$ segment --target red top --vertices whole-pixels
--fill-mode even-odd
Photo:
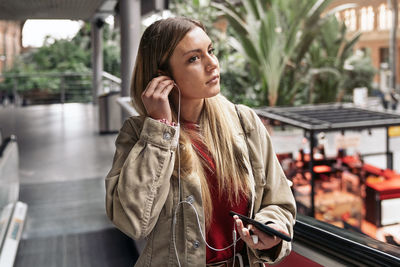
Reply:
[[[215,163],[207,148],[201,143],[192,139],[193,144],[201,155],[207,162],[210,168],[205,168],[208,183],[210,190],[213,206],[212,222],[206,237],[207,243],[211,246],[218,249],[225,248],[233,243],[233,229],[234,221],[232,217],[229,213],[231,210],[244,215],[248,214],[248,199],[243,195],[238,204],[232,206],[226,201],[227,197],[226,192],[219,196],[215,167]],[[233,245],[232,247],[223,251],[214,251],[207,247],[206,248],[206,264],[227,260],[233,257]],[[241,252],[244,247],[244,241],[238,240],[236,247],[236,252]],[[199,129],[193,123],[185,123],[184,127],[197,130]],[[241,236],[237,233],[237,239]]]

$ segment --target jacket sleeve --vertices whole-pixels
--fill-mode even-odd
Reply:
[[[283,229],[293,237],[293,226],[295,222],[296,210],[296,206],[294,197],[290,188],[289,183],[274,152],[271,140],[268,132],[258,116],[252,111],[255,122],[255,132],[258,136],[260,153],[263,169],[262,171],[265,176],[263,192],[260,209],[255,214],[255,220],[259,221],[263,223],[271,222]],[[267,263],[277,263],[290,253],[291,249],[291,243],[282,240],[280,244],[269,250],[260,251],[256,250],[254,252],[257,257]]]
[[[138,121],[138,117],[128,119],[122,127],[116,140],[116,150],[112,167],[105,180],[106,188],[106,207],[107,215],[116,226],[122,231],[134,239],[139,239],[145,237],[151,232],[157,221],[162,208],[166,200],[170,187],[170,178],[173,172],[178,135],[178,131],[176,127],[169,126],[148,117],[144,119],[143,126]]]

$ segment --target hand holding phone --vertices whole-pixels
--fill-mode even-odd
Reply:
[[[162,74],[154,78],[150,81],[145,89],[142,94],[142,100],[146,110],[149,116],[156,120],[161,119],[165,119],[172,123],[172,114],[168,96],[174,87],[174,81],[169,77]]]
[[[255,220],[243,215],[237,213],[232,211],[230,211],[230,215],[232,216],[236,215],[237,216],[244,222],[248,224],[250,224],[257,228],[259,230],[271,236],[276,236],[282,239],[283,240],[290,242],[292,240],[290,236],[284,234],[270,227]]]

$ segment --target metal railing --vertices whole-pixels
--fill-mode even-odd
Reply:
[[[85,103],[93,101],[92,90],[92,72],[86,72],[81,73],[71,72],[66,72],[64,73],[45,73],[23,74],[24,73],[0,75],[0,102],[7,101],[20,105],[42,104],[61,103],[70,103],[74,102]],[[121,79],[107,72],[103,72],[102,86],[103,90],[97,94],[107,93],[111,91],[120,91]]]
[[[103,71],[102,76],[103,85],[102,83],[103,91],[104,92],[99,92],[99,94],[103,93],[107,93],[115,91],[120,91],[121,85],[122,82],[120,78],[111,74],[107,72]]]

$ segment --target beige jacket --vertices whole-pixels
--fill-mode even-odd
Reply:
[[[126,120],[120,131],[116,141],[116,150],[112,168],[106,179],[106,208],[108,216],[119,229],[134,239],[147,239],[146,245],[135,266],[178,266],[173,239],[173,218],[174,210],[178,202],[178,183],[176,178],[171,178],[174,167],[178,136],[176,128],[169,126],[147,117],[132,117]],[[293,227],[295,215],[295,202],[286,178],[274,153],[269,135],[255,112],[246,106],[239,106],[250,148],[249,154],[252,161],[253,171],[247,158],[247,166],[250,171],[250,181],[253,185],[253,195],[249,216],[263,223],[271,221],[280,226],[293,236]],[[176,245],[181,265],[189,267],[206,265],[206,246],[201,236],[194,209],[188,203],[179,206],[175,229]],[[181,198],[191,203],[198,211],[200,223],[204,234],[204,222],[200,184],[197,176],[181,177]],[[247,248],[250,266],[259,266],[259,262],[276,263],[291,252],[291,242],[282,241],[281,245],[275,251],[260,251]],[[242,128],[233,104],[226,100],[226,107],[229,111],[233,132],[239,145],[243,150],[247,151],[247,146],[243,134]]]

